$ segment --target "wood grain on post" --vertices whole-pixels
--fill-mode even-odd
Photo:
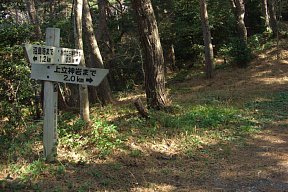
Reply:
[[[54,161],[56,160],[57,152],[57,104],[58,96],[57,87],[56,83],[48,81],[44,81],[44,122],[43,137],[44,151],[44,155],[47,161],[49,162]],[[48,46],[52,46],[59,47],[60,45],[60,29],[56,28],[47,28],[46,31],[46,45]]]

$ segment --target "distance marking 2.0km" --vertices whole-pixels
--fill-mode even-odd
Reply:
[[[109,70],[107,69],[92,68],[88,68],[80,66],[56,65],[46,65],[32,64],[31,74],[31,78],[39,80],[55,81],[60,82],[66,83],[81,84],[89,85],[98,86],[103,79],[108,73]]]

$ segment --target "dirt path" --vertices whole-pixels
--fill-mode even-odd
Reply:
[[[6,191],[111,191],[128,191],[143,192],[147,191],[180,192],[201,191],[208,192],[213,191],[266,192],[288,192],[288,107],[280,104],[275,107],[282,107],[282,112],[287,110],[287,114],[282,114],[280,119],[265,123],[261,132],[251,134],[244,142],[234,143],[226,145],[220,144],[210,144],[199,149],[198,153],[190,156],[178,151],[177,146],[172,139],[155,140],[151,139],[150,143],[140,142],[127,142],[126,150],[135,152],[139,149],[144,153],[131,155],[124,150],[106,159],[100,159],[96,157],[92,160],[85,162],[68,160],[68,156],[81,156],[81,154],[69,154],[63,149],[59,149],[59,162],[51,166],[50,170],[45,170],[40,162],[39,170],[36,169],[36,181],[24,183],[17,177],[10,181],[11,185],[5,181],[0,189]],[[207,100],[235,105],[244,108],[246,102],[254,102],[258,103],[269,102],[267,95],[275,93],[283,93],[288,94],[288,46],[283,41],[282,59],[277,62],[275,49],[270,49],[260,55],[246,68],[242,69],[229,67],[223,70],[217,70],[215,79],[208,80],[201,76],[195,76],[183,82],[175,84],[176,90],[172,96],[174,102],[194,104],[207,102]],[[4,170],[0,179],[6,178],[9,173]],[[275,115],[272,106],[266,114]],[[179,135],[175,135],[175,141]],[[211,158],[210,155],[218,155]],[[15,190],[11,190],[13,186]]]
[[[288,191],[288,146],[287,144],[288,138],[287,121],[285,126],[275,126],[275,127],[266,129],[263,133],[255,135],[254,137],[249,139],[247,146],[232,151],[231,158],[220,163],[221,168],[215,172],[218,172],[212,185],[216,187],[213,189],[221,189],[231,191]]]

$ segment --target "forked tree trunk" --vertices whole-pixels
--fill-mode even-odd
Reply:
[[[206,0],[200,0],[200,13],[202,26],[203,34],[205,49],[205,61],[206,77],[208,78],[212,78],[213,74],[214,67],[213,60],[213,48],[211,40],[211,34],[209,24],[207,8]]]
[[[270,17],[270,24],[273,34],[273,36],[276,36],[278,32],[277,17],[276,18],[275,4],[275,0],[268,0],[268,9]]]
[[[84,2],[84,10],[83,8],[84,19],[83,24],[84,22],[84,30],[88,38],[89,42],[88,41],[88,46],[91,52],[91,61],[92,67],[100,68],[104,68],[102,57],[99,49],[97,41],[95,37],[93,26],[93,23],[88,2],[88,0],[83,0]],[[109,83],[107,78],[105,77],[104,79],[98,87],[97,90],[97,94],[103,106],[108,104],[113,103],[112,95]]]
[[[244,19],[245,15],[245,7],[244,0],[230,0],[234,14],[236,18],[238,32],[240,39],[242,39],[246,44],[247,40],[247,30],[246,28]]]
[[[148,107],[159,110],[165,108],[168,104],[167,94],[165,90],[164,60],[163,56],[163,52],[158,31],[157,23],[155,17],[151,2],[150,0],[132,0],[132,6],[135,11],[139,32],[141,44],[143,49],[144,57],[145,62],[143,67],[145,75],[144,80],[146,94]]]
[[[269,31],[271,29],[270,24],[270,18],[268,10],[268,5],[267,0],[262,0],[262,14],[264,19],[264,23],[265,25],[266,31]]]
[[[75,24],[75,40],[76,48],[78,49],[82,49],[83,51],[83,46],[82,27],[82,16],[83,4],[83,0],[75,0]],[[85,122],[89,122],[90,121],[89,112],[89,104],[88,93],[88,89],[87,85],[79,85],[80,101],[80,113],[81,117]],[[85,66],[85,64],[84,53],[83,56],[81,59],[80,65]]]

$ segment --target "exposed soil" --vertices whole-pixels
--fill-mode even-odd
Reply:
[[[65,160],[65,155],[59,151],[60,162],[65,165],[65,174],[52,177],[50,173],[42,173],[41,177],[37,182],[40,191],[57,191],[54,186],[59,186],[58,191],[157,191],[245,191],[258,192],[262,191],[273,192],[288,191],[288,118],[265,125],[261,132],[252,134],[242,145],[236,143],[228,148],[223,145],[216,144],[208,149],[219,151],[217,158],[211,158],[205,153],[200,153],[196,156],[190,157],[184,156],[177,152],[177,147],[172,140],[155,141],[155,145],[142,145],[131,143],[126,147],[136,149],[146,152],[136,158],[120,152],[108,159],[102,160],[97,159],[86,163],[79,162],[75,163]],[[272,48],[261,54],[246,68],[237,68],[231,67],[217,70],[215,78],[210,81],[201,76],[194,76],[185,81],[172,86],[180,88],[172,94],[173,102],[203,102],[204,97],[234,103],[238,103],[239,107],[246,102],[264,99],[265,95],[275,92],[288,91],[288,46],[283,41],[281,54],[281,59],[277,61],[276,57],[277,51]],[[33,191],[31,188],[26,191]]]

